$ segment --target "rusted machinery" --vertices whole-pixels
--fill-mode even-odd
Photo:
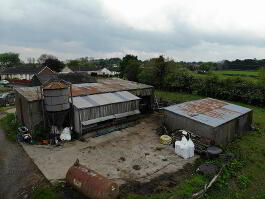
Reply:
[[[86,166],[79,164],[79,163],[78,159],[75,164],[71,167],[69,169],[66,175],[66,181],[67,183],[75,188],[86,196],[91,199],[114,199],[118,196],[119,192],[119,189],[118,184],[111,180],[110,180],[96,172],[92,170],[87,168]]]

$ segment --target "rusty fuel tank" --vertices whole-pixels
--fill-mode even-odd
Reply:
[[[115,199],[119,194],[119,189],[118,184],[111,180],[110,180],[96,172],[90,169],[83,165],[79,164],[78,160],[72,167],[70,167],[66,175],[66,181],[67,183],[75,188],[86,196],[91,199]]]

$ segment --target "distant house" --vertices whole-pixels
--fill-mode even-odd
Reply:
[[[108,75],[112,76],[118,74],[118,72],[114,71],[110,71],[109,69],[105,68],[89,66],[65,66],[61,72],[61,73],[78,72],[85,72],[90,75],[91,74],[93,73],[99,75]]]
[[[88,74],[84,72],[68,72],[70,73],[66,73],[48,74],[37,74],[33,76],[32,81],[32,86],[38,86],[42,85],[46,82],[52,79],[60,79],[68,82],[74,84],[91,83],[95,83],[97,82],[95,77],[92,77]]]
[[[18,66],[16,67],[8,67],[3,70],[0,73],[2,81],[4,79],[12,79],[27,80],[31,80],[34,75],[37,74],[45,74],[50,75],[56,73],[50,69],[50,68],[46,66],[47,67],[25,66]]]

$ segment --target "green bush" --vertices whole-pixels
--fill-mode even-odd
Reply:
[[[234,101],[238,101],[249,104],[263,106],[265,105],[265,86],[254,81],[246,80],[239,77],[235,78],[227,78],[223,79],[218,76],[213,74],[205,75],[198,75],[184,69],[180,69],[173,73],[168,73],[165,79],[165,83],[163,89],[170,91],[183,92],[189,93],[197,95],[216,98],[221,99]],[[142,83],[147,83],[146,80],[148,79],[152,79],[149,74],[148,78],[139,78],[140,82],[142,79]],[[142,73],[140,76],[144,76]]]
[[[4,118],[0,119],[0,122],[1,126],[4,130],[8,139],[12,141],[16,141],[17,135],[17,130],[20,125],[20,124],[13,113],[8,113],[10,114],[7,114]]]

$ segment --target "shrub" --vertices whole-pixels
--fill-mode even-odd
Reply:
[[[20,124],[16,119],[15,114],[11,113],[7,114],[4,118],[0,119],[0,123],[5,132],[8,139],[12,141],[16,141],[17,135],[17,130],[20,125]]]

